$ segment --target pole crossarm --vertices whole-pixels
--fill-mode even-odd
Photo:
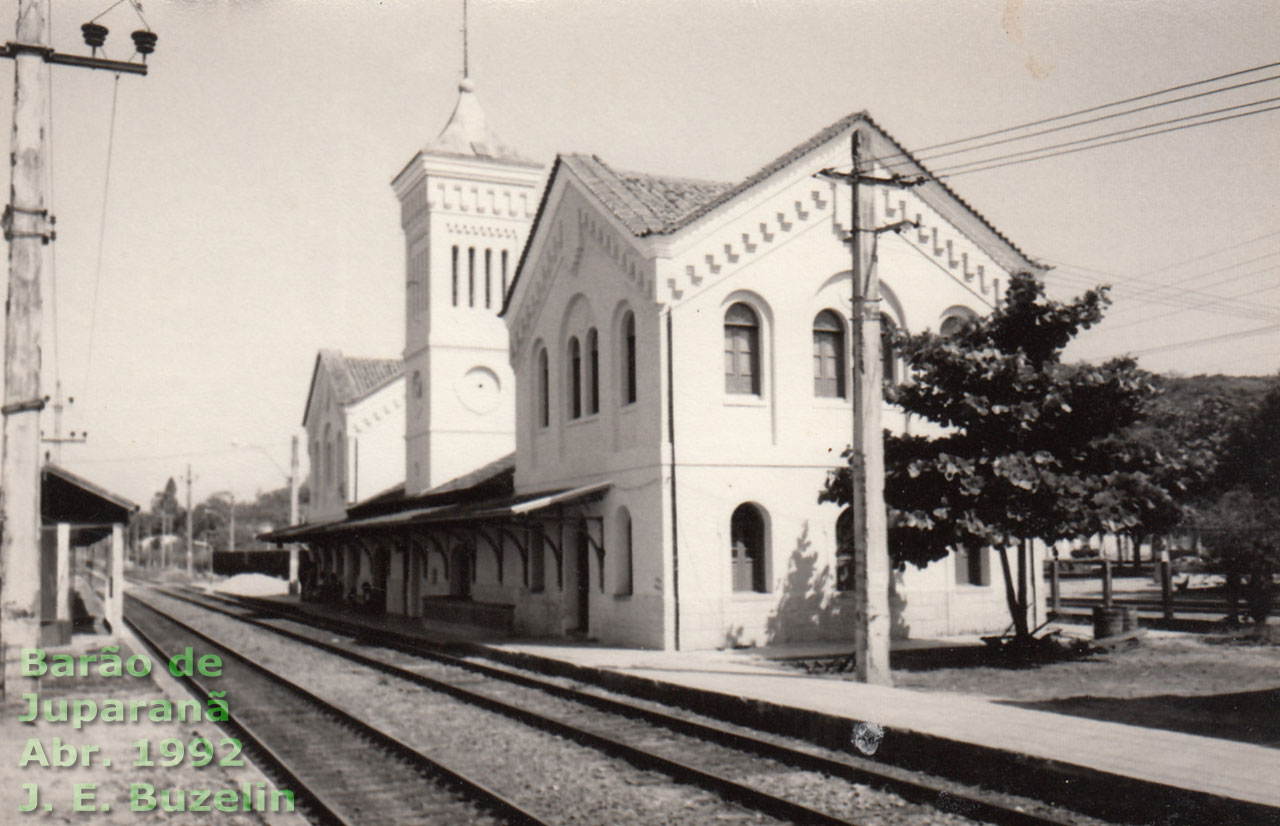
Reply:
[[[144,75],[148,73],[147,64],[60,53],[48,47],[12,42],[7,42],[0,50],[0,57],[12,59],[23,53],[37,54],[47,63],[74,66],[78,67]]]
[[[830,167],[819,171],[816,176],[841,181],[847,183],[854,183],[887,186],[902,189],[921,185],[925,183],[927,179],[923,177],[909,178],[904,178],[900,176],[895,176],[888,178],[877,177],[853,172],[841,172]]]

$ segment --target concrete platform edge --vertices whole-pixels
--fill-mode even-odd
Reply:
[[[1240,824],[1280,824],[1280,808],[1122,775],[1068,763],[945,738],[912,730],[886,728],[883,740],[872,759],[903,768],[918,770],[961,782],[1039,799],[1099,818],[1145,824],[1185,823]],[[676,704],[715,719],[781,735],[796,737],[826,748],[868,756],[850,747],[852,727],[863,721],[746,697],[669,683],[608,668],[594,668],[525,652],[513,652],[479,642],[460,645],[474,654],[506,664],[579,681],[647,700]]]

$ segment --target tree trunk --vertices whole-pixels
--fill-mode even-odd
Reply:
[[[1013,574],[1008,555],[1008,547],[1003,545],[997,548],[1001,563],[1003,577],[1005,586],[1006,600],[1014,626],[1016,639],[1020,641],[1028,640],[1031,635],[1027,620],[1027,614],[1025,600],[1025,586],[1022,590],[1024,596],[1020,600],[1015,586]],[[1021,575],[1022,564],[1020,555],[1020,579],[1025,580]]]

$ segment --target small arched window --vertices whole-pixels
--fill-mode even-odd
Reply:
[[[571,419],[579,419],[582,414],[582,368],[581,347],[577,336],[570,338],[568,347],[569,389],[569,414]]]
[[[622,330],[622,362],[621,366],[622,382],[622,405],[628,405],[637,401],[637,350],[635,318],[633,312],[627,312],[623,319]]]
[[[484,304],[485,308],[491,308],[492,280],[492,249],[486,248],[484,252]]]
[[[891,317],[881,313],[881,344],[882,378],[885,383],[896,384],[898,380],[897,361],[897,355],[894,343],[897,331],[897,327]]]
[[[326,424],[324,431],[324,480],[326,486],[332,485],[335,480],[333,458],[333,447],[330,424]]]
[[[821,397],[843,398],[846,394],[844,328],[843,322],[834,311],[826,310],[816,316],[813,326],[814,385],[815,395]]]
[[[599,413],[600,407],[599,352],[598,331],[592,327],[587,334],[587,346],[588,356],[587,369],[588,375],[587,386],[587,411],[591,416]]]
[[[731,306],[726,312],[724,322],[726,392],[736,394],[747,394],[760,395],[759,344],[759,321],[755,311],[745,303],[738,302]]]
[[[628,509],[624,506],[618,508],[616,532],[617,536],[616,551],[617,558],[615,570],[615,594],[620,596],[633,594],[633,535],[632,522]]]
[[[853,513],[852,508],[845,508],[837,518],[836,527],[836,586],[838,591],[855,591],[855,559]]]
[[[501,281],[502,293],[501,299],[504,304],[508,288],[508,276],[509,254],[508,250],[501,250]]]
[[[549,365],[547,350],[544,346],[539,350],[538,359],[537,391],[538,395],[538,420],[540,427],[548,427],[550,422]]]
[[[766,592],[765,547],[766,542],[764,517],[758,508],[751,504],[742,504],[733,512],[731,520],[731,558],[733,590],[740,592],[761,592]]]

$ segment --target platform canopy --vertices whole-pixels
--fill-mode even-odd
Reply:
[[[131,515],[139,511],[139,505],[55,464],[44,464],[41,473],[41,507],[42,523],[48,527],[64,523],[73,526],[73,543],[77,545],[90,544],[110,534],[112,525],[128,523]]]

